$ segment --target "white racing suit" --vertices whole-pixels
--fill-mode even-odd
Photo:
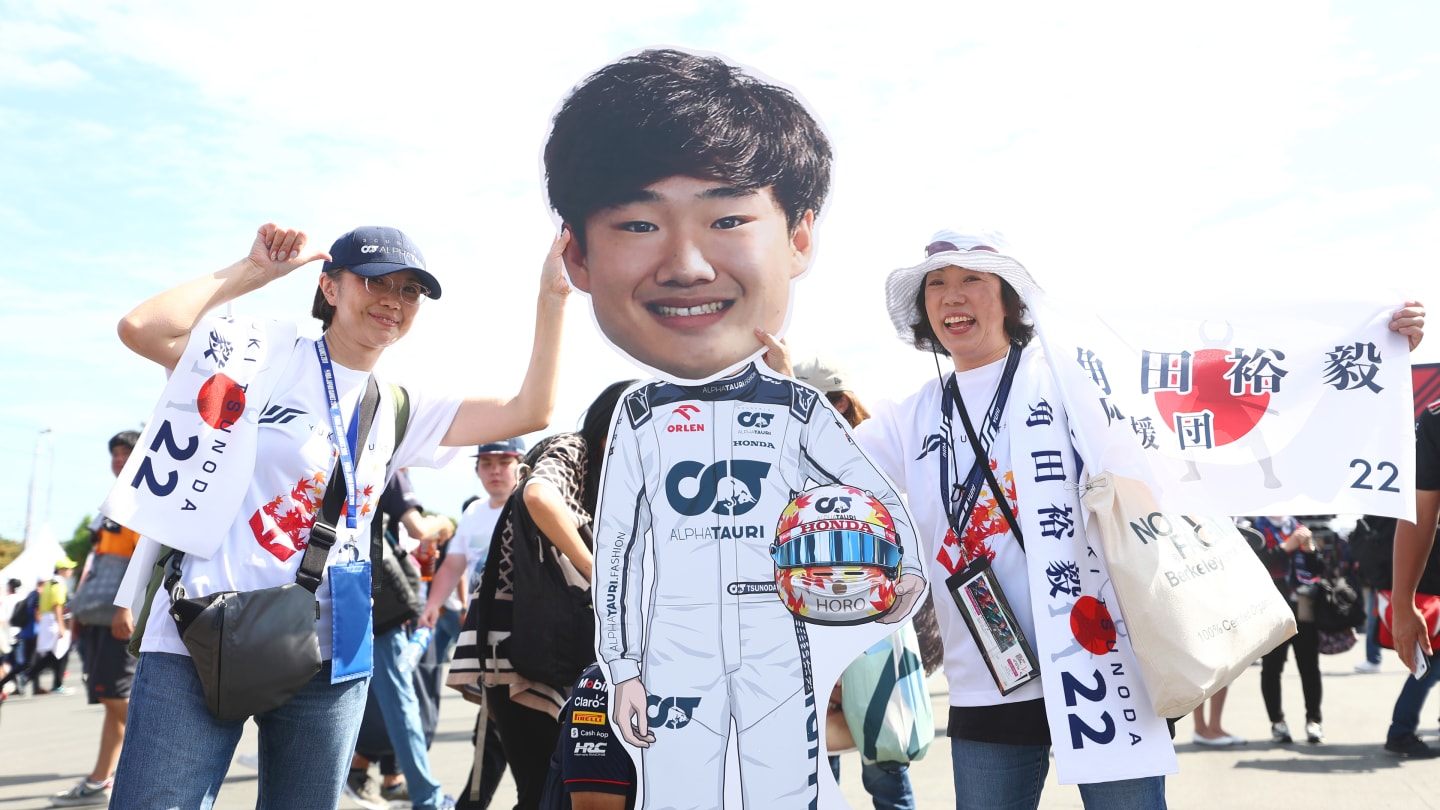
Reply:
[[[776,592],[771,548],[779,515],[797,493],[818,485],[842,483],[868,490],[891,510],[904,550],[902,573],[920,573],[913,532],[895,491],[852,441],[847,429],[815,390],[750,366],[738,375],[699,386],[652,382],[630,392],[618,406],[605,469],[595,535],[595,601],[600,630],[600,652],[614,684],[639,676],[649,696],[649,727],[656,741],[643,752],[641,775],[645,808],[715,808],[723,801],[726,750],[732,725],[736,728],[744,806],[751,808],[812,808],[816,806],[819,735],[807,626],[787,611]]]

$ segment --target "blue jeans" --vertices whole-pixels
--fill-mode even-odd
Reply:
[[[445,610],[438,617],[435,624],[432,644],[441,662],[448,662],[453,649],[452,645],[456,642],[461,631],[460,622],[461,616],[457,611]]]
[[[912,786],[908,776],[908,764],[883,765],[877,763],[866,763],[862,760],[862,784],[872,799],[875,810],[915,810],[916,806]],[[832,772],[838,784],[840,777],[840,756],[830,756],[829,761]]]
[[[157,810],[169,808],[208,810],[213,806],[244,728],[245,720],[221,722],[209,713],[194,665],[187,656],[147,651],[140,656],[132,686],[124,745],[116,774],[110,807],[116,810]],[[284,706],[253,717],[259,729],[259,773],[257,809],[334,807],[338,804],[358,733],[367,690],[367,678],[331,685],[329,662]]]
[[[426,745],[420,719],[420,711],[412,676],[399,673],[398,658],[409,641],[402,625],[378,636],[374,639],[374,669],[372,686],[388,732],[395,758],[405,776],[413,807],[417,810],[430,810],[439,806],[443,798],[441,786],[431,775]]]
[[[1440,674],[1440,666],[1432,666],[1424,679],[1420,680],[1407,676],[1394,706],[1391,724],[1387,733],[1387,740],[1394,740],[1407,735],[1415,733],[1419,725],[1423,705],[1431,689],[1435,685]]]
[[[1011,745],[977,742],[952,738],[951,745],[957,810],[1036,810],[1049,766],[1050,747],[1046,745]],[[1163,776],[1078,785],[1086,810],[1162,810],[1166,807]]]
[[[1378,637],[1379,618],[1377,612],[1377,597],[1375,589],[1366,587],[1366,617],[1365,650],[1367,662],[1374,664],[1381,663],[1381,648]]]

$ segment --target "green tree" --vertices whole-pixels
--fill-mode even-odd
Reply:
[[[7,566],[23,551],[23,544],[15,541],[0,538],[0,568]]]
[[[89,526],[93,516],[87,514],[79,523],[73,533],[71,539],[61,544],[69,558],[78,564],[82,564],[89,553],[92,545],[91,533]]]

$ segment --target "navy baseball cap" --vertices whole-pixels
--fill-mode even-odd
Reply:
[[[478,445],[476,457],[484,455],[498,454],[518,456],[523,456],[525,452],[524,443],[520,437]]]
[[[399,229],[380,226],[362,226],[339,237],[330,248],[331,260],[324,262],[323,270],[327,272],[341,267],[363,277],[373,278],[405,270],[412,270],[422,283],[430,289],[429,297],[437,300],[441,295],[441,288],[437,279],[426,270],[424,258],[416,244]]]

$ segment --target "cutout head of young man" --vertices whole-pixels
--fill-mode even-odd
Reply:
[[[788,317],[791,283],[806,271],[813,256],[815,219],[828,192],[832,149],[818,123],[794,94],[718,59],[670,50],[650,50],[619,60],[592,74],[573,91],[557,113],[544,154],[550,203],[574,235],[564,255],[573,285],[589,295],[600,331],[619,351],[660,378],[701,382],[731,371],[764,350],[755,329],[780,334]]]
[[[795,95],[716,58],[656,49],[621,59],[586,78],[559,108],[545,154],[550,202],[574,234],[564,257],[574,286],[589,294],[597,323],[612,345],[660,378],[629,388],[615,409],[596,513],[593,586],[599,656],[612,690],[610,714],[628,749],[639,751],[640,807],[833,807],[842,801],[824,768],[817,709],[845,665],[909,614],[926,587],[912,523],[891,483],[856,446],[844,423],[815,390],[753,361],[786,322],[792,285],[813,257],[815,220],[828,190],[831,152],[821,128]],[[733,738],[739,764],[730,768],[726,754]]]

